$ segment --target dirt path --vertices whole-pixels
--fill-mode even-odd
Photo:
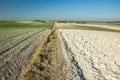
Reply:
[[[55,29],[54,27],[51,32],[46,38],[47,39],[43,40],[43,45],[41,45],[38,49],[38,50],[33,57],[33,58],[28,66],[23,71],[19,78],[19,80],[65,80],[66,78],[67,73],[67,69],[66,64],[67,64],[65,60],[64,59],[63,55],[61,53],[60,40],[59,42],[58,34]]]

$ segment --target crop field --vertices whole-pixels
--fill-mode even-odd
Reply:
[[[10,21],[0,21],[0,80],[16,80],[17,78],[20,74],[22,70],[29,61],[32,56],[32,55],[37,47],[40,43],[46,34],[48,33],[50,28],[51,28],[52,24],[53,23],[47,22],[44,23],[40,22],[28,22],[24,21],[26,22]]]
[[[62,36],[62,43],[64,43],[62,49],[63,47],[65,57],[68,62],[70,62],[69,64],[73,64],[73,66],[71,65],[71,67],[75,67],[74,69],[75,69],[74,73],[80,77],[76,79],[74,77],[74,80],[119,80],[120,78],[120,53],[120,31],[118,30],[112,30],[105,28],[103,31],[103,28],[97,28],[90,27],[86,29],[86,25],[84,26],[78,26],[80,27],[76,29],[73,25],[67,24],[58,24],[59,31],[60,35],[61,38]],[[66,29],[65,27],[66,25]]]
[[[120,27],[111,25],[111,26],[105,24],[103,25],[95,24],[67,23],[60,23],[56,22],[55,21],[54,26],[52,22],[47,22],[15,21],[1,21],[0,24],[0,80],[120,80],[120,31]]]

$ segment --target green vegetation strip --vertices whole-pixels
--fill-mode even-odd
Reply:
[[[120,32],[120,30],[111,29],[107,28],[97,27],[93,27],[89,26],[91,27],[87,26],[78,26],[74,25],[74,26],[70,28],[75,29],[88,30],[92,30],[99,31],[103,31],[116,32]]]
[[[27,21],[24,22],[20,21],[22,22],[18,21],[0,21],[0,30],[6,30],[13,29],[11,30],[16,29],[38,29],[42,28],[44,31],[44,29],[48,29],[49,28],[50,29],[53,23],[51,22],[35,22],[29,21],[31,22],[25,22]]]

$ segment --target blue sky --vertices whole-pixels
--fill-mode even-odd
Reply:
[[[120,0],[0,0],[0,20],[32,20],[36,19],[51,20],[71,20],[92,21],[111,21],[120,20]]]

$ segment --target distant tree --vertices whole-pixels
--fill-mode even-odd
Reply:
[[[41,20],[34,20],[34,22],[45,22],[47,21]]]
[[[83,24],[85,24],[84,20],[82,23]]]
[[[56,21],[59,23],[67,23],[67,21],[61,20]]]

